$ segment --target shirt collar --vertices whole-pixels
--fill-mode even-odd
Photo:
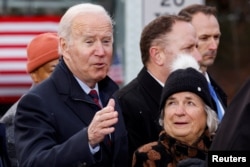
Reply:
[[[211,82],[210,80],[207,72],[206,71],[204,75],[208,83],[212,83]]]
[[[80,86],[85,93],[88,94],[92,89],[93,91],[93,89],[97,91],[98,95],[99,94],[98,83],[96,83],[94,88],[91,89],[91,88],[86,85],[86,84],[76,77],[75,77]]]
[[[164,83],[163,83],[159,80],[151,73],[147,70],[147,71],[159,84],[163,87],[164,87]]]

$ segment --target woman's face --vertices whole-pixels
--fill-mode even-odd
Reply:
[[[206,127],[206,122],[207,118],[205,110],[205,105],[203,101],[200,97],[193,93],[189,92],[179,92],[181,93],[176,93],[170,96],[166,101],[164,109],[164,128],[167,133],[172,137],[176,139],[191,145],[192,144],[197,140],[197,138],[201,136],[201,135],[204,131]]]

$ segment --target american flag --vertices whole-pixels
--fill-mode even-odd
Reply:
[[[119,54],[114,54],[113,60],[113,64],[111,66],[108,74],[117,84],[122,85],[124,81],[123,70],[121,60],[119,56],[117,55]]]
[[[32,81],[30,77],[26,71],[26,48],[28,43],[37,35],[41,33],[48,32],[57,32],[58,24],[60,20],[60,16],[29,16],[21,17],[23,16],[17,17],[0,17],[0,104],[7,103],[13,103],[17,101],[22,95],[28,91],[31,85]],[[116,53],[114,56],[114,60],[109,72],[109,76],[116,82],[119,84],[123,83],[123,78],[122,67],[120,59]]]
[[[57,32],[58,24],[60,17],[56,16],[34,16],[8,17],[2,16],[0,19],[0,103],[13,103],[19,99],[22,95],[28,91],[30,87],[32,82],[30,77],[26,71],[26,45],[30,42],[32,38],[38,34],[46,32]]]

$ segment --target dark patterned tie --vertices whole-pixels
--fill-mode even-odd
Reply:
[[[101,109],[101,106],[99,102],[99,97],[96,90],[92,89],[89,93],[89,96],[94,100],[95,104],[97,104]]]

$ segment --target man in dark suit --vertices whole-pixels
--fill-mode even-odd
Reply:
[[[196,47],[197,43],[196,33],[194,27],[190,24],[190,20],[179,16],[171,15],[165,15],[157,18],[148,24],[143,30],[141,35],[140,44],[142,62],[144,66],[141,70],[136,78],[118,91],[115,95],[118,99],[125,121],[126,127],[128,132],[129,146],[129,154],[131,165],[132,163],[132,155],[135,150],[142,145],[158,139],[158,135],[161,129],[158,123],[160,97],[163,87],[171,69],[171,64],[178,54],[184,53],[193,55],[198,61],[201,57]]]
[[[206,78],[208,82],[211,94],[214,100],[214,104],[217,110],[216,110],[219,120],[221,120],[225,112],[225,108],[227,107],[227,96],[224,92],[207,71],[209,66],[213,65],[217,55],[217,51],[221,35],[220,28],[216,15],[217,11],[215,7],[197,4],[193,4],[182,9],[179,13],[180,15],[191,18],[191,24],[195,27],[198,39],[198,49],[202,56],[202,58],[199,62],[202,71]]]
[[[32,89],[25,95],[21,99],[18,105],[15,120],[15,133],[17,156],[21,167],[33,166],[68,167],[84,166],[123,167],[128,167],[127,144],[127,132],[124,125],[123,118],[118,105],[112,97],[113,93],[118,90],[118,85],[107,76],[108,71],[112,61],[113,45],[113,27],[111,18],[102,6],[86,3],[71,6],[62,17],[60,22],[58,31],[59,41],[59,50],[62,56],[57,66],[50,77]]]

